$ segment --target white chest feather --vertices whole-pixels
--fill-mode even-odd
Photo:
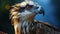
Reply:
[[[23,20],[21,21],[27,20],[27,19],[32,13],[32,12],[25,10],[24,12],[20,13],[20,20]]]

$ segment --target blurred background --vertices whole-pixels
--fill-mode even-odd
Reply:
[[[40,14],[37,14],[35,18],[37,20],[39,20],[50,23],[52,25],[57,27],[59,31],[60,29],[60,0],[31,0],[35,2],[36,2],[44,8],[45,14],[44,16]],[[9,34],[14,34],[14,29],[12,25],[11,26],[11,21],[9,19],[9,12],[10,14],[9,10],[12,5],[19,3],[25,0],[0,0],[0,31],[3,31],[8,33]]]

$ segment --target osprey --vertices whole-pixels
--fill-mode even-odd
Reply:
[[[13,24],[14,27],[14,30],[15,30],[15,34],[39,34],[34,32],[34,33],[31,33],[32,31],[31,31],[31,28],[32,30],[35,30],[36,28],[39,27],[38,30],[39,28],[42,28],[41,25],[39,22],[41,22],[42,21],[34,20],[34,18],[37,14],[43,14],[44,15],[44,11],[43,8],[37,3],[30,0],[25,0],[24,2],[19,3],[12,6],[13,8],[10,10],[10,14],[11,16],[10,16],[10,19],[13,19],[11,20]],[[38,31],[36,30],[36,32],[39,32],[40,30],[39,30]],[[43,23],[43,24],[47,24],[47,23]],[[43,30],[45,27],[43,26]],[[37,26],[37,27],[34,26]],[[39,24],[38,24],[39,23]],[[23,32],[23,33],[22,33]],[[45,34],[45,33],[44,34]]]

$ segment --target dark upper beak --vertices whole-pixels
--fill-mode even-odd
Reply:
[[[39,13],[39,14],[43,14],[44,17],[45,14],[44,10],[40,10]]]

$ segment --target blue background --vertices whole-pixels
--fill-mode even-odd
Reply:
[[[58,17],[56,17],[57,15],[56,16],[57,12],[57,7],[55,3],[51,0],[35,0],[35,2],[39,3],[44,9],[45,11],[45,16],[44,16],[40,14],[36,15],[35,19],[37,20],[41,20],[49,23],[52,25],[58,27],[56,28],[60,28],[59,25],[60,27],[60,22],[58,21]],[[58,16],[59,16],[59,15],[58,14]],[[33,0],[33,1],[34,1],[34,0]]]

